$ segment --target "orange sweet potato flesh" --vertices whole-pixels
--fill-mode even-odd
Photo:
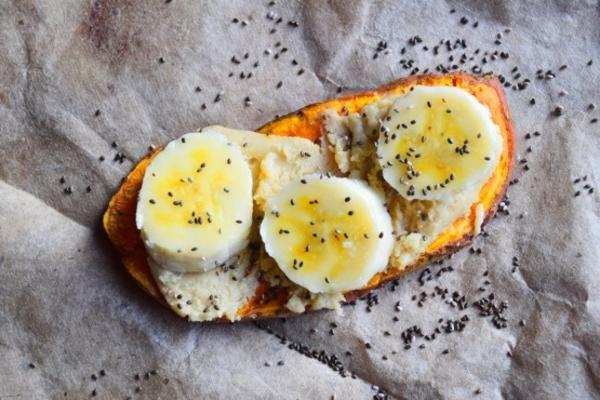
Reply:
[[[503,151],[498,165],[481,190],[477,201],[472,206],[467,214],[458,219],[432,242],[427,249],[413,264],[401,269],[390,266],[386,271],[376,274],[364,288],[345,293],[345,301],[351,301],[389,281],[393,280],[471,243],[475,224],[477,204],[482,204],[484,212],[484,224],[490,221],[505,193],[514,163],[515,138],[506,100],[498,80],[492,76],[473,76],[463,72],[443,75],[421,75],[404,78],[387,84],[377,89],[358,93],[307,106],[298,111],[279,118],[259,128],[257,132],[285,136],[299,136],[315,141],[320,140],[323,130],[322,115],[325,110],[332,109],[342,113],[354,112],[386,95],[396,95],[404,93],[417,84],[433,86],[453,86],[465,89],[490,109],[494,122],[499,126],[504,143]],[[103,224],[108,236],[120,254],[126,270],[143,289],[161,303],[166,304],[146,261],[146,253],[135,224],[135,215],[137,196],[141,186],[144,173],[150,161],[159,149],[149,154],[136,165],[113,196],[104,215]],[[289,298],[286,288],[270,287],[262,281],[252,298],[237,312],[240,319],[277,317],[291,314],[284,306]]]

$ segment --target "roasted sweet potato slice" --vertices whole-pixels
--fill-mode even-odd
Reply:
[[[504,196],[513,166],[515,139],[506,101],[500,84],[494,76],[477,77],[462,73],[443,75],[422,75],[405,78],[392,82],[377,89],[334,99],[307,106],[300,110],[277,119],[259,128],[257,132],[286,136],[300,136],[315,141],[320,139],[322,134],[322,114],[327,108],[343,113],[354,112],[386,95],[395,95],[404,93],[417,84],[435,86],[452,86],[459,87],[469,92],[490,109],[494,122],[499,126],[504,142],[503,150],[498,166],[481,189],[477,202],[472,206],[467,214],[457,220],[434,240],[423,254],[410,266],[400,269],[390,267],[384,272],[376,274],[365,287],[345,294],[345,300],[350,301],[383,284],[410,272],[436,259],[453,252],[471,242],[476,218],[475,204],[482,204],[484,211],[484,225],[492,218],[498,204]],[[136,165],[111,199],[103,219],[104,227],[110,239],[121,255],[124,266],[136,282],[147,292],[161,303],[166,304],[154,280],[146,260],[146,253],[135,224],[135,214],[137,197],[145,170],[156,151],[149,154]],[[237,312],[240,319],[276,317],[291,314],[284,306],[288,299],[287,289],[270,287],[265,283],[261,283],[252,298]]]

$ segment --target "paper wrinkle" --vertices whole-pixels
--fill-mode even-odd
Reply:
[[[0,178],[0,192],[3,190],[9,190],[15,192],[11,195],[20,197],[22,196],[30,199],[34,202],[36,207],[41,209],[45,207],[49,208],[51,212],[53,212],[62,217],[66,217],[68,221],[85,230],[89,229],[89,227],[84,225],[76,220],[71,218],[67,215],[56,209],[39,197],[37,197],[33,194],[12,185],[4,180]],[[0,269],[2,265],[6,260],[6,256],[2,255],[0,259]],[[0,235],[1,240],[5,238],[4,235]],[[25,224],[25,221],[20,221],[20,223]],[[6,243],[2,242],[0,245],[4,245]],[[6,188],[2,188],[3,185]]]
[[[300,398],[304,397],[371,398],[374,384],[395,399],[465,399],[481,389],[481,398],[566,398],[591,399],[600,397],[600,278],[597,266],[600,255],[598,180],[600,173],[600,139],[590,119],[600,117],[600,109],[588,110],[588,103],[598,103],[600,64],[598,13],[596,4],[575,3],[535,5],[510,2],[429,3],[404,1],[346,2],[249,3],[244,1],[142,5],[129,1],[67,2],[8,1],[0,6],[0,196],[0,397],[31,398],[87,398],[95,387],[99,398],[127,398],[140,385],[140,398]],[[267,323],[276,334],[336,356],[356,379],[342,377],[317,360],[300,355],[250,323],[227,325],[185,323],[134,287],[100,228],[101,215],[120,180],[148,148],[212,123],[250,129],[308,103],[336,96],[336,89],[370,89],[408,74],[398,60],[414,59],[414,66],[431,70],[476,49],[510,51],[509,61],[488,61],[487,67],[512,80],[514,66],[532,81],[526,92],[505,89],[515,127],[519,159],[527,159],[528,171],[517,161],[514,174],[521,182],[509,188],[510,216],[499,214],[486,229],[491,237],[478,239],[472,247],[484,249],[481,256],[462,251],[442,265],[429,266],[433,274],[450,264],[455,270],[419,287],[419,271],[401,279],[396,291],[378,290],[379,304],[367,313],[364,300],[344,309],[344,316],[328,311]],[[410,297],[432,291],[436,285],[465,293],[470,304],[494,291],[497,302],[508,300],[508,328],[497,331],[489,317],[482,318],[471,304],[464,312],[431,298],[420,309]],[[438,318],[459,319],[464,313],[471,317],[463,333],[441,334],[435,341],[416,340],[410,350],[404,350],[400,333],[416,323],[429,332]],[[469,47],[433,56],[431,50],[442,39],[465,38]],[[156,369],[160,376],[136,382],[132,375]],[[536,69],[552,70],[557,78],[536,80]],[[389,53],[372,58],[380,40],[387,41]],[[278,26],[264,17],[271,10],[284,18]],[[561,118],[550,115],[558,103],[566,109]],[[480,294],[485,269],[492,284]],[[106,368],[107,377],[92,381],[90,375]],[[118,151],[128,156],[122,164],[111,161]],[[424,42],[410,47],[408,38],[420,35]],[[511,273],[511,257],[518,255],[520,266]],[[274,53],[284,46],[290,50],[275,61]],[[235,17],[250,22],[245,28],[230,21]],[[543,135],[525,140],[525,134],[538,130]],[[585,182],[596,188],[592,195],[582,189]],[[588,181],[573,185],[573,179],[586,175]],[[251,96],[253,105],[244,108],[244,96]],[[251,79],[239,79],[240,72],[255,74]],[[233,55],[244,61],[238,66],[229,61]],[[74,194],[64,195],[63,188],[73,185]],[[498,32],[503,34],[501,45],[493,45]],[[213,101],[219,91],[226,92],[219,103]],[[286,25],[292,19],[299,22],[299,29]],[[333,336],[328,333],[332,322],[338,325]],[[398,300],[403,311],[393,311]]]

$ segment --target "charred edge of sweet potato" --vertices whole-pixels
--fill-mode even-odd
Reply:
[[[248,303],[238,310],[238,314],[242,320],[247,319],[272,319],[293,316],[298,314],[292,312],[285,308],[285,304],[288,299],[288,288],[270,287],[262,281],[258,289]],[[415,271],[423,267],[465,247],[472,243],[475,236],[471,233],[458,242],[453,243],[436,251],[436,252],[420,258],[412,264],[381,280],[375,285],[344,293],[344,304],[347,304],[365,295],[371,291],[375,290],[394,280],[398,279]],[[493,217],[495,213],[495,208],[494,211],[488,214],[483,221],[482,226],[486,225]],[[229,322],[225,318],[214,322]],[[308,306],[307,311],[312,311]]]
[[[420,257],[415,262],[400,270],[395,274],[386,276],[377,283],[375,287],[371,287],[363,288],[346,293],[344,297],[346,302],[350,302],[365,295],[370,291],[380,287],[394,280],[411,273],[431,263],[439,260],[469,245],[473,242],[475,235],[471,232],[460,240],[454,243],[450,243],[444,247],[439,249],[432,253]],[[495,205],[491,211],[486,215],[482,223],[482,228],[493,219],[496,209]],[[505,192],[504,190],[500,198],[501,200]]]
[[[501,159],[507,162],[501,187],[496,188],[494,197],[485,211],[483,225],[487,224],[492,218],[499,203],[505,194],[514,163],[514,138],[512,122],[509,116],[506,100],[500,84],[495,77],[477,77],[462,73],[443,75],[430,74],[403,78],[389,83],[377,89],[345,96],[306,106],[300,110],[274,120],[259,128],[257,132],[287,136],[301,136],[317,142],[321,137],[322,129],[322,113],[327,109],[333,109],[341,113],[356,112],[366,105],[385,95],[405,93],[414,84],[441,84],[469,88],[473,85],[483,85],[494,91],[500,109],[490,109],[492,116],[501,119],[503,138],[507,146]],[[146,253],[135,224],[135,210],[144,172],[149,162],[160,149],[156,149],[145,157],[135,166],[112,198],[103,218],[104,227],[110,239],[121,255],[126,269],[139,286],[165,306],[167,304],[154,279],[146,260]],[[470,244],[474,237],[470,229],[457,239],[449,242],[433,251],[422,254],[414,263],[400,270],[392,268],[385,273],[381,273],[372,279],[366,287],[345,293],[345,301],[349,302],[385,284]],[[238,312],[240,319],[256,319],[288,316],[295,314],[284,308],[288,298],[288,289],[284,287],[270,287],[264,282],[259,282],[259,286],[253,296]],[[464,218],[474,219],[474,205],[469,213],[455,222],[452,226]],[[223,318],[217,322],[227,322]]]
[[[152,274],[146,259],[146,252],[135,223],[135,213],[137,205],[137,196],[140,190],[145,170],[152,159],[163,148],[161,147],[151,151],[135,165],[111,199],[103,217],[103,226],[110,240],[121,256],[122,262],[127,271],[133,278],[136,284],[162,304],[168,306]]]

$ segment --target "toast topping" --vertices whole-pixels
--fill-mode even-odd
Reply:
[[[363,287],[375,273],[385,269],[394,242],[390,217],[383,205],[383,199],[361,181],[324,175],[312,175],[297,180],[283,187],[281,191],[269,199],[260,231],[267,253],[274,258],[280,268],[290,280],[314,293],[333,293],[351,290]]]
[[[410,92],[397,98],[388,114],[380,123],[378,146],[378,157],[385,181],[407,199],[440,200],[449,199],[454,195],[474,187],[478,187],[487,179],[498,163],[502,149],[502,140],[499,133],[499,128],[493,123],[489,110],[466,91],[452,87],[415,86]]]
[[[238,146],[228,141],[221,133],[209,129],[201,133],[189,133],[169,143],[151,162],[145,174],[136,212],[136,223],[150,257],[164,268],[181,272],[208,271],[223,263],[246,247],[252,220],[252,175],[247,162]]]

